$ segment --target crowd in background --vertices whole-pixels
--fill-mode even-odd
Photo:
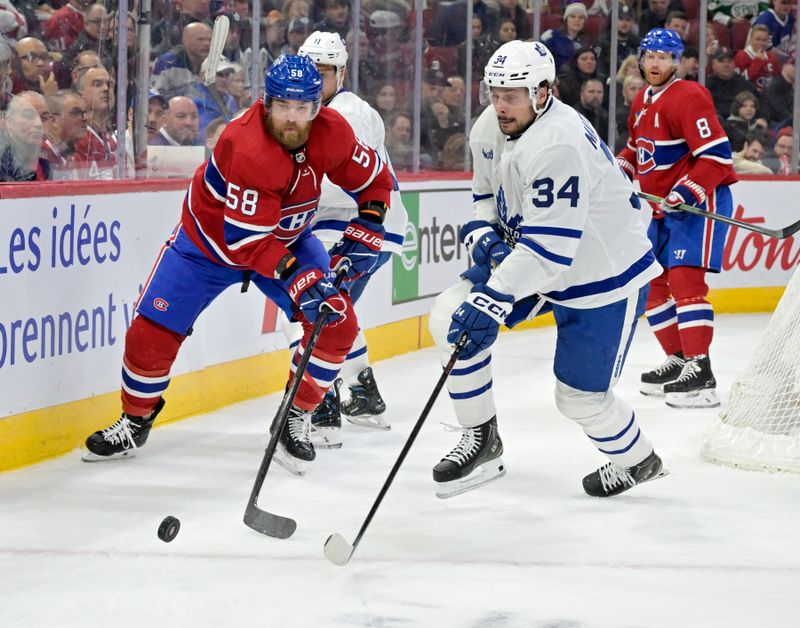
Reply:
[[[352,54],[357,33],[359,58],[356,91],[379,111],[386,124],[386,145],[396,170],[410,170],[414,163],[413,138],[419,135],[421,169],[465,170],[467,114],[472,122],[483,111],[477,94],[484,67],[495,50],[508,40],[532,38],[535,21],[529,0],[472,0],[471,81],[467,79],[467,0],[428,0],[423,9],[421,92],[415,93],[415,0],[361,0],[359,29],[355,30],[351,0],[262,0],[258,52],[253,52],[252,0],[152,0],[147,117],[147,164],[134,158],[133,121],[137,103],[138,38],[135,0],[131,0],[127,17],[126,128],[121,135],[117,128],[117,62],[120,19],[116,0],[0,0],[0,110],[4,111],[0,140],[0,181],[111,179],[120,176],[187,175],[209,154],[230,116],[258,99],[264,86],[249,84],[254,63],[261,74],[281,53],[295,54],[308,35],[317,30],[340,33]],[[709,0],[706,33],[706,83],[732,144],[736,171],[749,174],[790,174],[794,82],[795,6],[788,0]],[[626,0],[619,3],[617,64],[611,68],[611,0],[541,0],[540,39],[553,53],[557,67],[556,96],[582,113],[605,139],[609,130],[609,93],[615,92],[616,151],[626,144],[630,102],[645,85],[635,57],[639,39],[654,26],[678,31],[687,46],[677,71],[682,79],[699,80],[699,0]],[[222,98],[216,99],[202,78],[210,47],[213,19],[226,14],[230,25],[222,57],[217,62],[215,87]],[[125,142],[125,168],[118,168],[118,142]],[[420,102],[420,129],[414,128],[414,103]]]

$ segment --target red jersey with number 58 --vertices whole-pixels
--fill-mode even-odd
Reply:
[[[210,259],[225,265],[253,270],[267,277],[274,277],[277,265],[289,252],[287,248],[309,225],[317,209],[323,176],[327,174],[330,180],[353,194],[359,204],[370,201],[389,203],[392,179],[384,163],[373,149],[357,140],[348,122],[335,110],[324,106],[312,123],[308,140],[303,147],[290,151],[278,143],[269,132],[265,123],[266,107],[259,101],[229,123],[220,138],[210,159],[197,169],[184,202],[182,224],[188,236]]]
[[[634,99],[628,119],[629,138],[626,147],[617,155],[621,166],[638,178],[642,191],[663,197],[667,196],[676,183],[688,180],[702,187],[709,195],[718,185],[735,183],[737,178],[733,170],[730,143],[718,120],[710,93],[706,88],[694,82],[677,79],[654,95],[650,86],[640,91]]]

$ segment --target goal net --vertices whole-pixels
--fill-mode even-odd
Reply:
[[[707,461],[753,470],[788,471],[800,472],[800,306],[800,272],[795,272],[771,319],[749,366],[734,383],[727,404],[705,435],[700,455]]]

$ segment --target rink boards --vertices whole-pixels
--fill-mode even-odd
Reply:
[[[110,424],[119,415],[119,375],[125,335],[141,284],[146,280],[162,247],[179,220],[186,181],[76,185],[0,186],[0,433],[0,472],[71,451],[93,430]],[[407,182],[402,186],[410,220],[403,252],[374,277],[357,310],[366,331],[373,362],[431,344],[425,317],[434,295],[454,282],[468,262],[457,237],[458,227],[471,217],[469,179],[458,177],[452,180]],[[276,391],[284,386],[288,370],[288,346],[277,322],[276,309],[252,286],[244,295],[237,287],[226,291],[202,316],[176,362],[163,416],[167,421],[207,411],[237,401]],[[732,229],[725,245],[723,274],[711,277],[713,303],[718,312],[768,311],[773,309],[800,257],[800,244],[793,238],[778,242],[740,229]],[[797,202],[799,181],[775,178],[743,181],[734,188],[735,218],[771,227],[782,227],[800,218]]]

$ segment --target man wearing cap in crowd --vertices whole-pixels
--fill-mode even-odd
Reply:
[[[297,55],[300,47],[311,32],[311,21],[306,17],[301,16],[293,18],[289,24],[287,35],[287,41],[283,51],[287,54]]]
[[[632,8],[624,4],[620,4],[618,10],[618,18],[617,27],[618,33],[617,66],[613,72],[609,72],[608,67],[610,60],[611,36],[610,30],[605,30],[597,39],[594,45],[600,48],[598,55],[599,71],[607,75],[615,75],[625,59],[632,55],[637,55],[640,38],[636,33],[636,23],[635,14]]]
[[[584,46],[580,38],[588,16],[586,6],[579,0],[568,3],[563,12],[563,27],[557,30],[549,29],[541,34],[541,40],[553,55],[556,67],[556,72],[560,71],[562,65],[568,62],[576,50]]]
[[[313,26],[313,30],[332,32],[338,33],[345,41],[350,28],[350,11],[351,5],[350,0],[323,0],[324,17]]]
[[[791,163],[792,137],[793,131],[792,127],[784,127],[779,130],[772,149],[765,154],[762,161],[768,167],[776,174],[784,176],[791,175]]]
[[[262,22],[265,28],[262,41],[263,41],[262,49],[265,48],[268,54],[268,66],[281,55],[283,47],[286,42],[286,34],[287,24],[282,14],[276,10],[271,10],[267,15]]]
[[[712,57],[712,75],[708,78],[706,86],[712,95],[717,113],[725,120],[731,114],[731,106],[737,94],[746,91],[757,93],[756,86],[736,72],[733,53],[729,47],[719,47]]]

